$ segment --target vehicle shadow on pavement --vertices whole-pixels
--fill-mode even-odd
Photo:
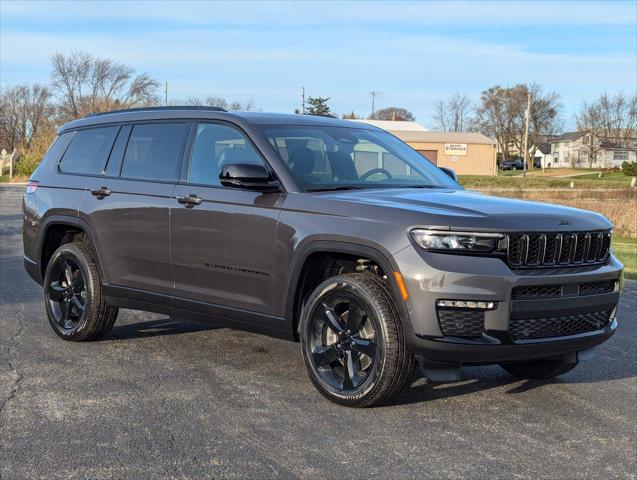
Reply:
[[[397,397],[387,405],[390,406],[395,406],[426,402],[468,395],[504,386],[520,381],[503,372],[502,376],[483,378],[467,378],[457,382],[441,383],[443,382],[434,382],[423,379],[418,373],[412,380],[412,385],[408,387]],[[532,382],[536,384],[530,388],[543,384],[539,382]]]
[[[584,365],[579,365],[580,370],[563,376],[545,380],[519,379],[496,367],[483,367],[481,376],[466,375],[463,379],[457,382],[434,382],[425,379],[418,373],[413,376],[411,385],[386,406],[398,406],[445,399],[483,392],[496,388],[510,386],[504,393],[508,395],[522,394],[547,385],[556,384],[579,384],[603,382],[616,379],[618,380],[636,378],[637,374],[633,368],[608,370],[604,369],[588,368]]]
[[[148,320],[120,325],[115,325],[109,335],[103,338],[102,341],[129,339],[144,338],[168,335],[174,335],[212,330],[216,329],[217,327],[203,323],[188,322],[181,320],[177,320],[168,317],[155,320]]]

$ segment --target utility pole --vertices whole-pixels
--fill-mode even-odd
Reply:
[[[526,177],[527,169],[528,140],[528,131],[529,121],[531,102],[531,93],[529,89],[527,100],[527,107],[525,111],[525,127],[523,147],[524,148],[523,157],[523,176]]]
[[[302,88],[302,108],[301,110],[302,114],[305,114],[305,89],[303,85]]]
[[[166,80],[165,85],[165,106],[168,106],[168,84]]]
[[[370,94],[372,97],[372,104],[371,117],[373,118],[375,111],[375,98],[382,95],[383,93],[384,92],[372,91],[371,90]]]

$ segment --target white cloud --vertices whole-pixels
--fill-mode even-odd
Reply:
[[[503,43],[459,35],[467,25],[494,25],[506,19],[519,25],[556,22],[625,24],[634,4],[614,4],[608,7],[596,4],[526,4],[528,14],[520,15],[520,5],[451,2],[451,7],[436,3],[383,4],[301,3],[266,4],[262,2],[247,5],[198,3],[176,6],[168,2],[134,4],[102,2],[88,6],[78,3],[59,5],[2,2],[2,31],[0,35],[1,85],[48,79],[50,56],[55,52],[85,51],[123,61],[168,83],[172,97],[212,94],[237,99],[254,98],[257,105],[267,110],[291,111],[298,103],[300,85],[305,85],[311,95],[331,96],[334,110],[368,112],[370,89],[385,91],[380,105],[402,104],[412,109],[420,119],[427,119],[434,100],[459,89],[477,97],[481,90],[492,85],[535,81],[561,93],[569,109],[577,108],[583,99],[607,91],[628,90],[637,83],[635,45],[623,45],[615,51],[560,53],[558,44],[551,54],[531,50],[523,41]],[[113,31],[117,19],[145,18],[139,29]],[[451,26],[447,34],[412,27],[438,22]],[[49,20],[45,28],[32,28],[26,20],[30,17]],[[56,27],[57,20],[66,24],[65,28]],[[298,28],[306,22],[314,27]]]

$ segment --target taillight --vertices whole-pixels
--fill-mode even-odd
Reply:
[[[26,192],[27,194],[31,194],[35,192],[37,189],[39,185],[39,182],[34,180],[29,180],[27,183],[26,188]]]

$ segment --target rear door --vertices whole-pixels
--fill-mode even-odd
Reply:
[[[94,234],[106,278],[109,284],[120,287],[136,298],[145,291],[158,294],[156,301],[172,304],[173,282],[170,259],[169,210],[172,203],[171,196],[179,177],[183,154],[190,123],[185,121],[126,124],[120,128],[107,165],[101,175],[87,178],[88,191],[84,196],[80,215],[89,223]]]
[[[269,325],[274,324],[275,242],[279,210],[283,197],[282,193],[268,193],[223,187],[219,180],[221,165],[228,163],[265,163],[257,149],[242,131],[231,124],[208,122],[198,124],[194,133],[189,161],[184,164],[181,184],[176,187],[171,206],[171,235],[173,268],[175,283],[175,307],[215,314],[239,320],[247,319]],[[196,203],[178,203],[189,197],[196,198]]]

